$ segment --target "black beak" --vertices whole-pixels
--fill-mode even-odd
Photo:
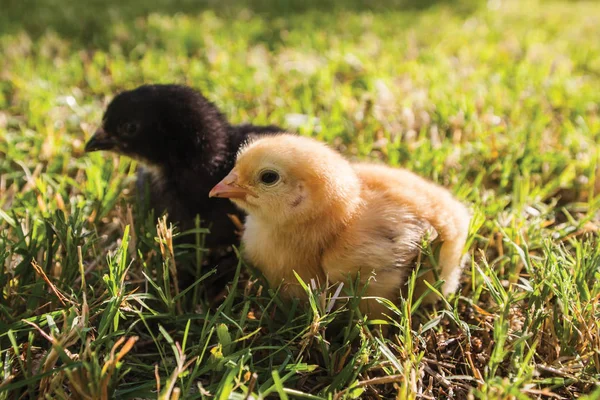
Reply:
[[[87,143],[85,147],[85,152],[90,152],[102,150],[110,150],[115,147],[115,143],[113,139],[106,133],[102,127],[98,129]]]

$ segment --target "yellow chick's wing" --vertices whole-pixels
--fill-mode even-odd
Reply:
[[[444,282],[441,292],[445,295],[450,294],[458,288],[462,266],[462,255],[468,234],[470,221],[470,214],[467,208],[460,202],[446,189],[407,170],[379,165],[367,164],[355,164],[354,168],[362,183],[374,191],[386,194],[398,207],[418,220],[427,222],[434,228],[442,244],[438,262],[439,276]],[[437,300],[434,295],[429,295],[425,301],[432,302]],[[436,282],[430,274],[426,279],[432,284]],[[427,287],[423,286],[418,290],[423,291]]]
[[[365,184],[361,195],[363,202],[359,212],[330,248],[326,249],[322,263],[324,272],[331,282],[354,280],[359,273],[361,286],[367,284],[366,290],[363,296],[388,298],[394,302],[398,299],[402,285],[406,282],[408,275],[414,266],[414,260],[420,250],[421,241],[426,234],[429,224],[418,219],[387,190],[374,190]],[[381,315],[385,310],[376,300],[371,299],[361,302],[361,310],[372,317]]]

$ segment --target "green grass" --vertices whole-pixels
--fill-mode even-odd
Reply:
[[[568,1],[373,2],[370,10],[357,1],[344,4],[266,0],[243,6],[231,3],[153,0],[148,2],[9,1],[0,14],[0,371],[0,399],[49,398],[279,398],[336,399],[364,398],[485,399],[600,398],[600,244],[598,240],[600,125],[600,3]],[[99,122],[107,100],[118,91],[149,82],[181,82],[202,89],[234,122],[277,123],[329,142],[354,159],[376,159],[407,167],[448,187],[475,210],[469,249],[472,261],[465,270],[461,292],[431,309],[407,302],[390,307],[389,335],[383,337],[357,314],[355,300],[334,302],[342,308],[332,310],[326,294],[315,293],[309,305],[284,303],[241,265],[238,279],[217,311],[192,295],[197,289],[177,295],[172,283],[173,260],[184,250],[202,256],[202,247],[183,249],[169,247],[170,227],[160,225],[131,195],[136,165],[128,159],[106,154],[83,154],[83,144]],[[299,126],[292,126],[292,113],[308,116]]]

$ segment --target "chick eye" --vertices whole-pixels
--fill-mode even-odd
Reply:
[[[259,178],[261,182],[267,185],[272,185],[276,183],[280,178],[279,174],[276,172],[269,170],[265,171],[261,173]]]
[[[136,134],[138,129],[138,124],[133,122],[128,122],[123,125],[122,130],[123,134],[127,136],[132,136]]]

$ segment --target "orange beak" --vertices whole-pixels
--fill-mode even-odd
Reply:
[[[245,188],[238,186],[236,182],[237,182],[238,177],[236,173],[232,171],[220,182],[212,188],[212,189],[209,193],[209,197],[227,198],[234,199],[245,199],[247,195],[251,195],[257,197],[251,191]]]

